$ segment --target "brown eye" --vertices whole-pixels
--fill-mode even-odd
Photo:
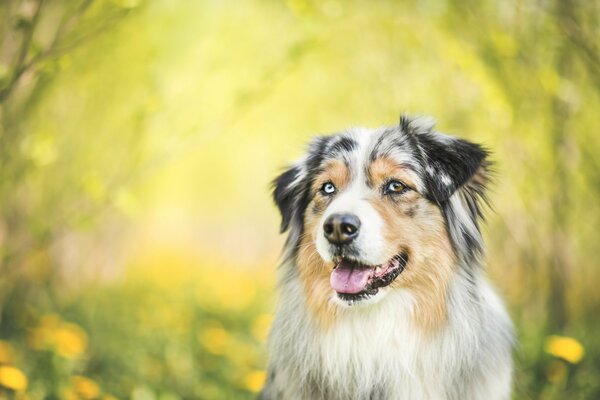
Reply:
[[[333,194],[336,192],[336,188],[334,184],[330,182],[325,182],[327,183],[324,183],[320,190],[322,194],[326,195],[328,196]]]
[[[384,188],[384,194],[401,194],[407,191],[408,187],[401,182],[396,180],[392,180],[387,183]]]

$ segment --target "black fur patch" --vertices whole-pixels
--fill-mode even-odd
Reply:
[[[331,145],[327,147],[326,154],[327,158],[334,158],[342,154],[346,153],[350,153],[357,149],[358,145],[356,141],[349,137],[345,136],[341,136],[336,140],[332,141]]]
[[[310,187],[314,176],[318,173],[327,150],[327,145],[333,138],[333,136],[316,137],[310,144],[307,157],[301,165],[297,165],[290,168],[277,177],[273,182],[273,197],[275,202],[279,209],[282,219],[280,231],[282,233],[288,230],[292,224],[301,230],[306,207],[310,201]]]
[[[281,217],[282,219],[280,229],[281,233],[285,232],[288,228],[293,216],[296,199],[301,195],[299,185],[292,185],[297,178],[301,171],[300,167],[293,167],[280,174],[273,182],[273,198],[280,211]]]
[[[479,145],[461,139],[446,137],[441,141],[439,134],[422,134],[416,137],[422,153],[426,184],[430,198],[440,205],[447,201],[451,195],[473,177],[489,153]]]

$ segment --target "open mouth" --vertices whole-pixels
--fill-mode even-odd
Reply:
[[[330,283],[332,288],[336,291],[339,298],[346,301],[352,302],[366,299],[376,294],[380,288],[390,285],[400,274],[404,269],[408,260],[408,255],[405,251],[395,256],[385,263],[380,265],[366,265],[351,259],[342,257],[338,258],[330,277]]]

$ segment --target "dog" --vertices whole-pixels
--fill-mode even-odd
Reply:
[[[427,118],[402,116],[398,125],[376,129],[359,128],[313,139],[304,157],[275,179],[273,195],[282,217],[281,232],[288,232],[279,273],[279,300],[269,338],[270,356],[266,383],[258,398],[265,400],[284,399],[335,400],[423,399],[478,400],[509,399],[511,395],[513,327],[504,306],[486,278],[482,266],[483,241],[480,227],[486,202],[485,192],[490,178],[489,152],[480,145],[437,132],[433,120]]]

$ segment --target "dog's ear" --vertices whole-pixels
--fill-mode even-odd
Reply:
[[[435,123],[433,119],[425,117],[411,118],[403,114],[400,119],[400,130],[414,140],[426,174],[428,191],[433,200],[440,204],[448,200],[455,191],[470,183],[482,194],[485,189],[489,164],[488,159],[489,153],[481,145],[439,133],[434,130]]]
[[[273,182],[273,197],[275,202],[279,209],[282,219],[280,229],[281,234],[287,230],[292,220],[299,205],[299,200],[302,196],[303,186],[303,167],[299,164],[288,169],[276,178]]]
[[[309,202],[308,196],[311,176],[317,171],[326,151],[328,144],[334,136],[317,136],[309,144],[306,155],[299,161],[276,178],[272,183],[273,189],[273,198],[280,211],[282,220],[280,230],[281,233],[286,232],[296,222],[301,226],[305,209]]]
[[[487,166],[487,160],[488,152],[479,145],[462,139],[453,138],[434,133],[426,140],[429,142],[426,149],[428,159],[426,171],[431,178],[429,188],[434,199],[438,202],[444,202],[450,198],[454,192],[462,187],[470,181],[476,174],[480,175],[485,174]]]
[[[438,203],[445,203],[455,191],[467,185],[473,184],[473,188],[482,193],[487,182],[487,171],[489,163],[487,159],[488,153],[482,146],[465,140],[451,137],[442,134],[431,132],[419,136],[419,142],[425,158],[424,163],[427,176],[429,194]]]

